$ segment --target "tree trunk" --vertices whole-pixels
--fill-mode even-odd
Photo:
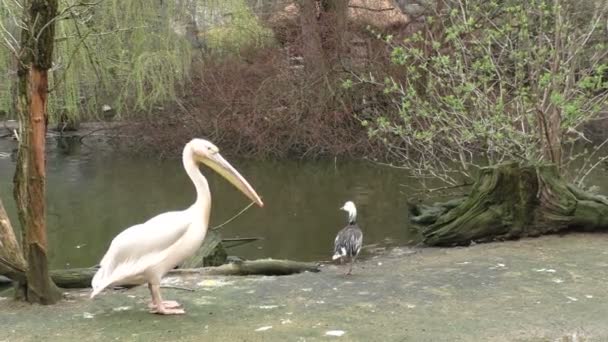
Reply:
[[[451,205],[427,207],[415,206],[411,209],[412,221],[429,224],[422,232],[424,242],[429,245],[466,245],[473,241],[481,242],[493,240],[510,239],[574,230],[593,231],[608,229],[608,198],[601,196],[589,194],[562,180],[555,165],[547,165],[538,167],[526,165],[522,166],[517,163],[506,163],[482,169],[480,176],[467,198]]]
[[[322,0],[321,12],[319,24],[322,31],[322,42],[326,60],[333,64],[339,62],[344,55],[347,47],[348,19],[348,0]]]
[[[562,17],[560,0],[553,0],[552,14],[555,18],[555,28],[553,40],[554,46],[554,52],[550,59],[551,70],[550,71],[552,75],[551,82],[545,86],[542,99],[539,103],[537,110],[537,119],[539,128],[540,138],[542,142],[543,154],[546,160],[556,165],[560,169],[562,164],[562,152],[561,109],[559,105],[552,99],[554,95],[563,93],[563,90],[558,88],[556,79],[560,74],[560,70],[562,63],[562,55],[563,53],[561,45],[565,38],[561,37]]]
[[[301,11],[300,18],[300,25],[302,33],[302,55],[307,73],[312,74],[322,73],[323,75],[327,70],[327,65],[323,51],[320,27],[319,28],[318,21],[320,13],[317,1],[311,0],[300,0],[300,7]]]
[[[5,275],[11,279],[18,281],[24,281],[27,267],[10,221],[1,200],[0,201],[0,274]]]
[[[27,260],[28,267],[26,272],[27,282],[20,286],[27,301],[45,304],[51,304],[57,301],[60,293],[52,282],[48,274],[46,223],[45,203],[46,199],[45,190],[45,173],[46,111],[47,88],[48,84],[47,71],[31,66],[27,75],[27,93],[19,96],[26,99],[27,107],[27,112],[20,111],[20,118],[21,130],[16,172],[14,180],[15,186],[15,196],[19,217],[23,232],[23,251]]]
[[[347,47],[348,6],[349,0],[300,0],[300,23],[302,34],[302,53],[307,72],[311,74],[326,74],[329,70],[330,65],[337,63],[343,55]]]
[[[60,293],[48,274],[45,202],[45,178],[46,174],[45,161],[45,150],[47,123],[48,70],[52,65],[52,59],[54,36],[54,22],[57,11],[57,0],[31,0],[24,3],[25,19],[26,25],[21,33],[21,57],[19,69],[19,88],[18,111],[20,124],[19,149],[14,180],[14,194],[17,205],[18,214],[23,233],[23,251],[27,261],[26,282],[20,281],[19,289],[27,301],[45,304],[52,304],[60,298]]]

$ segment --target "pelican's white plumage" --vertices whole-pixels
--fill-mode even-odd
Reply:
[[[193,253],[204,239],[207,232],[201,229],[196,235],[194,228],[188,237],[188,231],[194,220],[191,208],[184,211],[169,212],[161,214],[144,223],[133,226],[122,232],[114,238],[109,249],[100,264],[100,270],[95,275],[92,281],[93,293],[92,298],[105,288],[115,283],[128,284],[143,284],[146,271],[150,273],[164,274]],[[164,272],[158,270],[167,268]]]
[[[135,285],[147,282],[151,291],[153,312],[163,314],[175,314],[184,313],[177,302],[161,300],[159,287],[160,281],[163,275],[190,256],[199,248],[207,233],[211,206],[211,197],[207,181],[198,168],[197,162],[204,163],[222,175],[258,205],[263,206],[262,201],[246,180],[220,155],[217,147],[208,141],[200,139],[194,139],[184,147],[182,158],[184,168],[195,185],[197,196],[195,203],[186,210],[169,212],[158,215],[141,224],[130,227],[116,236],[102,260],[100,266],[92,281],[93,292],[90,297],[94,297],[107,287],[113,285]]]

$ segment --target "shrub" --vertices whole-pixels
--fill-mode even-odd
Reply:
[[[454,185],[471,176],[477,167],[509,160],[563,163],[565,170],[579,155],[569,151],[562,159],[562,149],[584,139],[580,127],[607,108],[608,88],[608,48],[605,24],[608,17],[608,3],[602,1],[492,0],[447,0],[439,2],[435,13],[426,17],[426,27],[402,41],[394,41],[390,35],[382,37],[390,47],[392,63],[403,69],[406,75],[402,78],[388,77],[381,81],[363,77],[354,78],[355,84],[375,84],[393,103],[390,109],[376,112],[373,117],[362,119],[370,137],[382,142],[399,165],[412,171],[420,177],[434,177]],[[586,172],[575,172],[568,175],[581,183]]]

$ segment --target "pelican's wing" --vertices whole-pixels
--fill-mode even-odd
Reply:
[[[191,222],[190,215],[184,211],[164,213],[152,218],[146,222],[126,229],[114,238],[107,252],[100,263],[101,267],[93,279],[93,288],[100,291],[105,287],[120,280],[139,275],[151,266],[157,264],[166,258],[169,247],[178,241],[186,232]]]

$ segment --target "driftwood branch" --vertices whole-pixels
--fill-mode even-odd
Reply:
[[[305,272],[320,272],[319,264],[315,263],[293,261],[289,260],[263,259],[258,260],[245,261],[227,264],[216,267],[209,268],[187,269],[177,269],[170,272],[170,274],[190,274],[194,273],[198,274],[209,275],[243,276],[248,275],[287,275]]]
[[[225,249],[236,247],[249,243],[261,240],[264,239],[261,237],[245,237],[241,238],[222,238],[221,242]]]
[[[320,272],[318,263],[301,262],[288,260],[260,259],[261,260],[244,261],[236,263],[227,264],[215,267],[210,267],[179,269],[174,269],[167,274],[170,275],[197,274],[204,275],[244,276],[249,275],[287,275],[305,272]],[[57,270],[50,271],[51,277],[58,286],[64,288],[85,288],[89,287],[92,279],[98,268],[73,268],[75,269]]]

